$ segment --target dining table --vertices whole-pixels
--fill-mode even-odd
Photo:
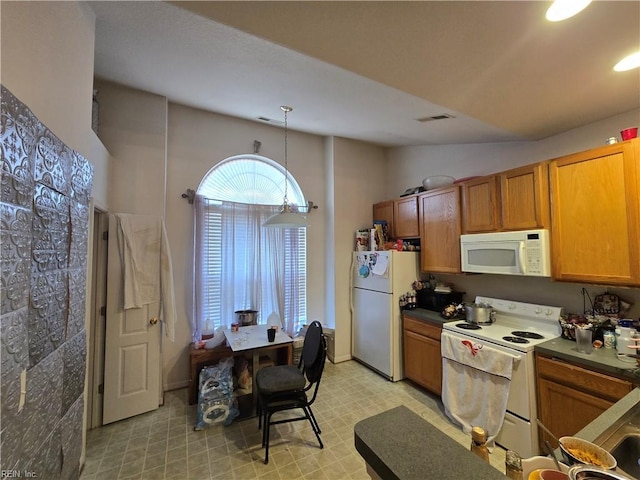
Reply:
[[[201,348],[196,348],[195,344],[191,344],[190,359],[190,375],[189,404],[197,403],[199,374],[203,367],[214,365],[224,358],[231,356],[244,356],[250,362],[252,374],[251,411],[249,416],[254,413],[257,402],[257,394],[255,382],[255,375],[261,366],[261,358],[264,366],[266,357],[270,358],[266,364],[281,365],[291,365],[293,360],[293,340],[287,333],[278,329],[273,342],[268,342],[267,331],[267,325],[252,325],[240,327],[235,331],[230,328],[221,330],[225,337],[224,344],[211,349]]]

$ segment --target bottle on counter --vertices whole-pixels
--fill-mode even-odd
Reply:
[[[471,436],[472,440],[470,450],[488,463],[489,463],[489,453],[488,449],[486,445],[487,437],[485,430],[481,427],[472,427]]]
[[[201,338],[202,341],[208,340],[214,337],[214,330],[212,326],[211,322],[208,318],[205,323],[205,325],[202,331]]]
[[[267,320],[267,327],[268,329],[272,329],[272,328],[276,330],[276,333],[281,327],[281,323],[279,315],[274,312],[272,312],[269,316]]]
[[[515,480],[523,480],[523,476],[522,459],[520,455],[516,452],[511,450],[507,450],[505,457],[505,475],[509,478]]]

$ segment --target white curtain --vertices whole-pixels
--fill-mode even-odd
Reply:
[[[245,204],[208,199],[196,194],[195,206],[194,259],[194,312],[191,321],[193,340],[198,340],[207,320],[211,327],[228,326],[234,318],[236,310],[252,309],[260,312],[259,321],[264,324],[271,312],[275,312],[283,320],[285,331],[292,334],[300,314],[300,282],[289,280],[299,272],[298,247],[300,240],[298,229],[275,229],[261,227],[265,220],[279,210],[279,206]]]

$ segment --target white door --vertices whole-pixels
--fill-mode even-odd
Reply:
[[[391,307],[392,295],[385,293],[356,288],[353,291],[353,356],[363,362],[389,377],[393,375],[391,363],[392,352],[391,347]]]
[[[120,249],[117,239],[117,221],[113,215],[109,215],[109,224],[110,238],[108,248],[105,348],[105,356],[103,425],[156,409],[161,404],[160,391],[160,354],[161,326],[158,320],[160,306],[158,302],[135,309],[123,310],[123,280]]]

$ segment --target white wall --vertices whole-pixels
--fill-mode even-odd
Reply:
[[[2,84],[31,109],[40,120],[67,145],[82,154],[94,167],[94,181],[93,194],[95,206],[106,209],[107,175],[109,156],[91,129],[95,18],[92,10],[84,2],[0,2],[2,50],[0,76]]]
[[[333,217],[334,238],[328,241],[334,246],[334,261],[327,263],[326,272],[327,278],[333,279],[332,291],[335,328],[335,362],[351,359],[351,269],[352,253],[355,247],[355,233],[357,229],[370,227],[372,220],[372,204],[380,200],[386,184],[385,153],[383,149],[366,143],[335,137],[333,141],[333,186],[335,211]]]
[[[635,110],[536,142],[496,144],[425,146],[390,149],[388,153],[388,170],[389,182],[387,192],[388,198],[392,198],[412,186],[419,186],[422,178],[431,175],[445,174],[460,178],[485,175],[524,165],[573,153],[604,145],[606,139],[612,136],[620,138],[619,131],[631,125],[640,125],[640,110]],[[592,297],[607,290],[634,304],[629,316],[640,317],[640,288],[610,288],[603,286],[558,282],[547,279],[517,277],[485,274],[481,275],[436,275],[437,280],[453,283],[457,290],[466,292],[465,300],[471,301],[478,295],[566,307],[566,312],[583,313],[583,300],[581,290],[583,285]],[[593,255],[598,254],[597,245]]]
[[[112,155],[109,173],[109,183],[110,187],[108,195],[109,209],[110,213],[127,213],[165,217],[166,148],[167,126],[167,98],[110,83],[96,81],[95,86],[99,93],[100,109],[99,137]]]

